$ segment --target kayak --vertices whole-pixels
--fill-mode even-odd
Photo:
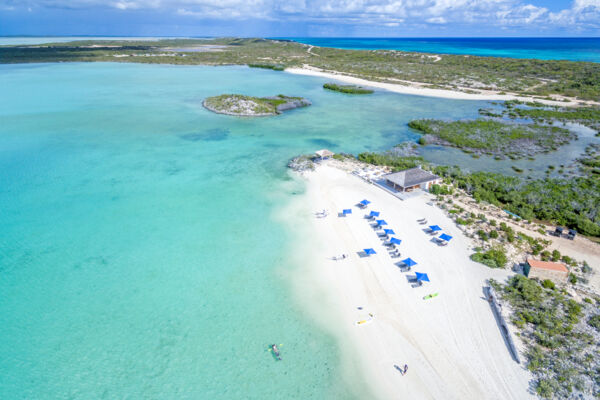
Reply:
[[[439,293],[432,293],[434,294],[430,294],[423,297],[424,300],[431,299],[438,296]]]
[[[369,318],[364,320],[360,320],[355,323],[357,325],[362,325],[370,323],[373,319],[372,314],[369,314]]]

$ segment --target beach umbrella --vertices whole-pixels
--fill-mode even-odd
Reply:
[[[426,273],[422,273],[416,272],[416,279],[419,281],[424,281],[428,282],[430,281],[427,274]]]
[[[410,267],[411,267],[417,264],[415,261],[410,258],[406,258],[405,260],[402,260],[402,263]]]
[[[401,240],[396,238],[391,238],[390,241],[390,243],[395,245],[399,245],[401,244]]]
[[[371,248],[366,248],[368,249],[364,249],[364,252],[368,255],[376,254],[376,251],[375,250]]]
[[[394,229],[384,229],[384,233],[387,235],[392,235],[396,233],[392,230]]]
[[[429,228],[431,231],[438,231],[443,230],[437,225],[433,225],[429,226]]]
[[[371,216],[369,217],[378,217],[380,214],[380,212],[376,211],[371,211],[369,215]]]
[[[343,212],[344,215],[349,214],[353,213],[352,212],[352,210],[350,209],[344,209]]]
[[[363,200],[359,203],[363,205],[366,206],[371,203],[371,202],[365,199]]]
[[[452,236],[450,236],[444,233],[439,236],[439,240],[440,239],[447,241],[450,241],[452,238]]]
[[[378,220],[376,221],[378,226],[388,225],[386,221],[384,220]]]

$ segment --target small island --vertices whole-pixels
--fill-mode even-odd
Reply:
[[[425,135],[419,139],[419,144],[434,144],[455,147],[469,153],[480,155],[484,154],[491,155],[498,159],[510,158],[515,159],[530,157],[535,154],[553,151],[577,138],[576,134],[566,129],[548,125],[508,123],[487,119],[452,121],[447,121],[428,119],[412,121],[407,125]]]
[[[335,91],[348,94],[372,94],[373,90],[362,88],[364,87],[353,85],[340,85],[332,83],[327,83],[323,85],[324,89]]]
[[[280,114],[284,111],[307,106],[312,104],[309,100],[301,97],[291,97],[283,95],[279,95],[271,97],[254,97],[236,94],[225,94],[223,95],[206,98],[203,102],[203,106],[210,111],[221,114],[240,116],[250,116],[254,117],[265,116],[271,116]]]

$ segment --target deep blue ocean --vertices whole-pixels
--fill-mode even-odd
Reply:
[[[482,56],[520,58],[550,60],[564,60],[600,62],[600,38],[327,38],[302,37],[298,38],[284,38],[315,46],[348,49],[374,50],[378,49],[397,50],[443,54],[464,54]]]
[[[441,54],[464,54],[482,56],[554,60],[563,60],[600,62],[600,37],[590,38],[425,38],[336,38],[314,37],[276,37],[276,39],[288,39],[311,45],[347,49],[363,49],[370,50],[383,49],[422,52]],[[69,37],[0,37],[0,45],[27,45],[79,40],[132,39],[140,40],[147,39],[162,39],[158,37],[99,37],[89,36],[81,37],[71,36]]]

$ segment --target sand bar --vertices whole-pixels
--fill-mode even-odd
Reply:
[[[288,222],[298,224],[302,221],[307,230],[298,230],[303,242],[310,245],[310,251],[304,251],[296,276],[298,296],[306,303],[319,323],[339,338],[346,375],[359,371],[371,392],[381,399],[520,399],[532,397],[528,390],[529,373],[513,360],[482,290],[487,278],[502,280],[511,274],[508,270],[493,270],[469,260],[469,241],[441,210],[428,204],[428,194],[402,201],[381,189],[345,172],[327,165],[323,165],[305,175],[307,191],[286,210]],[[419,263],[409,274],[400,272],[387,252],[361,211],[353,205],[365,197],[373,203],[367,210],[378,210],[403,242],[399,247],[403,258],[410,257]],[[447,247],[435,245],[416,220],[424,217],[454,237]],[[432,281],[421,288],[413,288],[406,278],[415,271],[427,273]],[[373,247],[378,254],[367,258],[361,257],[356,253],[367,247]],[[393,367],[408,364],[410,370],[404,377]],[[314,212],[325,208],[331,213],[325,218],[315,218]],[[352,208],[353,214],[343,219],[336,214],[345,208]],[[332,261],[331,256],[347,253],[349,258],[342,261]],[[368,324],[356,325],[357,321],[369,319],[368,313],[373,313],[373,320]],[[425,295],[438,292],[440,296],[429,300],[422,299]],[[347,382],[355,378],[346,376]]]
[[[397,93],[433,97],[464,100],[502,101],[513,100],[518,100],[526,102],[538,102],[549,105],[560,106],[599,105],[599,102],[578,100],[557,95],[553,97],[558,100],[541,99],[536,97],[522,96],[515,94],[502,94],[498,91],[477,89],[478,93],[474,93],[425,87],[427,85],[418,83],[405,81],[399,81],[399,83],[394,83],[373,81],[343,74],[336,71],[326,71],[316,68],[308,66],[301,68],[286,68],[285,71],[290,73],[297,74],[322,77],[350,84],[381,89]],[[464,88],[467,90],[474,91],[472,88]],[[569,101],[560,101],[564,99]]]

